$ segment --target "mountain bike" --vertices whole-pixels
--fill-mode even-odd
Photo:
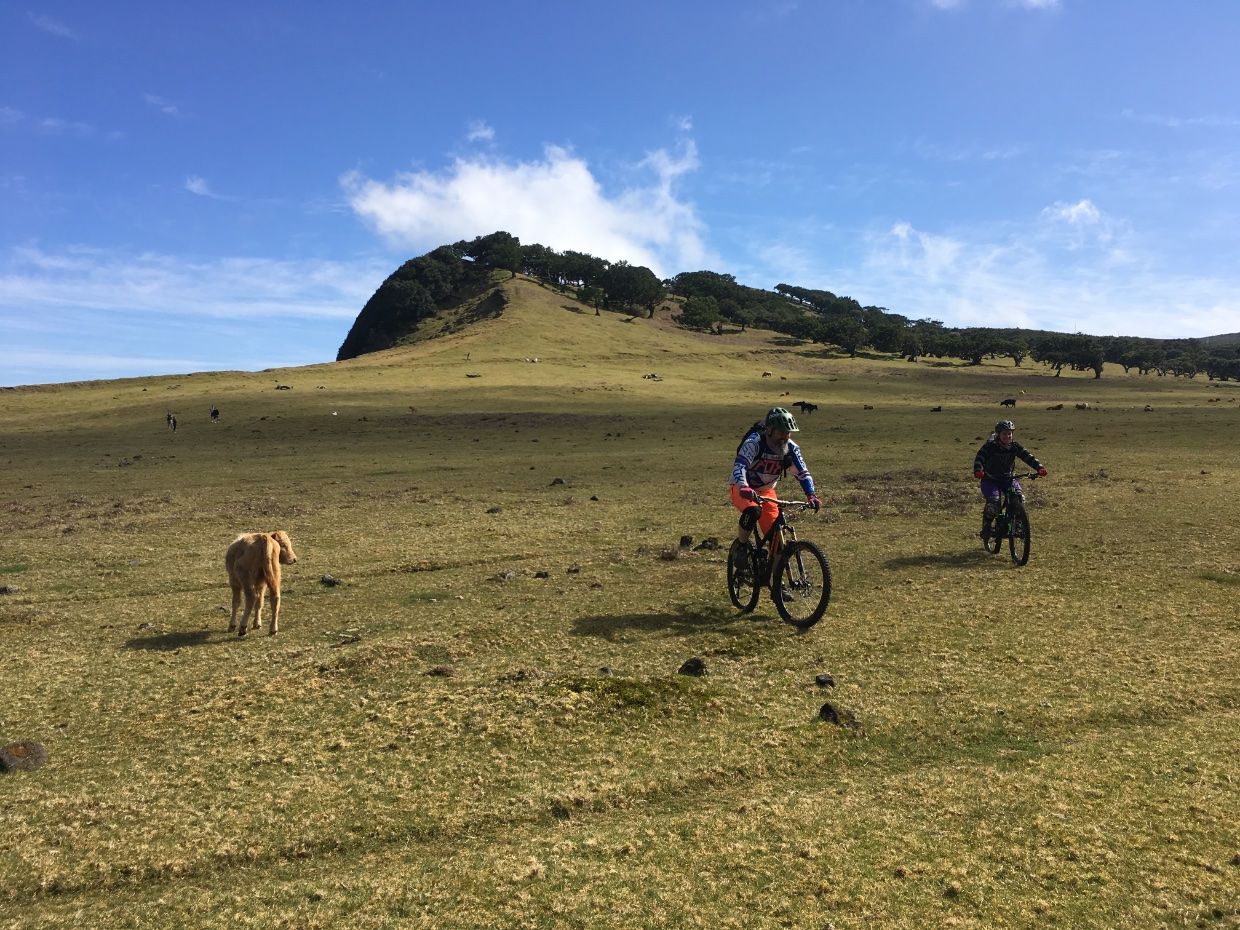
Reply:
[[[763,536],[756,526],[747,541],[734,540],[727,561],[727,580],[729,596],[733,604],[745,613],[755,610],[763,586],[769,588],[777,610],[783,620],[800,629],[809,629],[823,617],[829,603],[832,586],[831,570],[826,555],[815,543],[796,539],[795,529],[787,522],[784,512],[787,507],[806,509],[811,505],[802,502],[765,499],[780,506],[778,516],[767,533]]]
[[[1008,541],[1012,562],[1019,566],[1025,565],[1029,560],[1031,538],[1030,525],[1022,491],[1015,483],[1017,479],[1035,480],[1039,477],[1036,472],[1010,476],[1000,500],[1000,510],[994,519],[992,535],[983,538],[983,545],[987,552],[994,554],[1001,548],[1004,538]]]

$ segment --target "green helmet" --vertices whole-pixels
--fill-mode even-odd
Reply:
[[[765,425],[769,428],[773,427],[780,430],[788,432],[796,432],[800,430],[795,420],[790,412],[784,408],[780,407],[774,407],[767,414],[765,420]]]

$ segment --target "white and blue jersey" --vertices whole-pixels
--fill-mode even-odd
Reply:
[[[730,484],[742,487],[748,486],[758,491],[774,487],[786,469],[798,480],[804,493],[808,496],[814,495],[814,483],[799,447],[795,442],[789,440],[786,455],[771,449],[760,432],[755,431],[746,436],[736,454]]]

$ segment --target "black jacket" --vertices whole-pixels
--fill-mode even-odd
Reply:
[[[983,470],[988,478],[999,480],[1012,477],[1014,473],[1014,461],[1018,457],[1032,468],[1037,469],[1043,467],[1039,460],[1015,440],[1005,449],[993,434],[979,450],[974,461],[973,471]]]

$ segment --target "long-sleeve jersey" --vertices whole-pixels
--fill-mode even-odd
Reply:
[[[730,482],[741,487],[749,486],[757,490],[774,487],[786,468],[797,479],[806,496],[815,494],[814,482],[798,445],[790,439],[786,455],[770,449],[761,432],[755,431],[747,435],[737,451]]]
[[[993,434],[979,450],[975,458],[973,471],[983,470],[988,478],[995,479],[1010,478],[1014,473],[1014,461],[1018,457],[1032,468],[1039,469],[1042,465],[1036,457],[1014,440],[1005,448]]]

